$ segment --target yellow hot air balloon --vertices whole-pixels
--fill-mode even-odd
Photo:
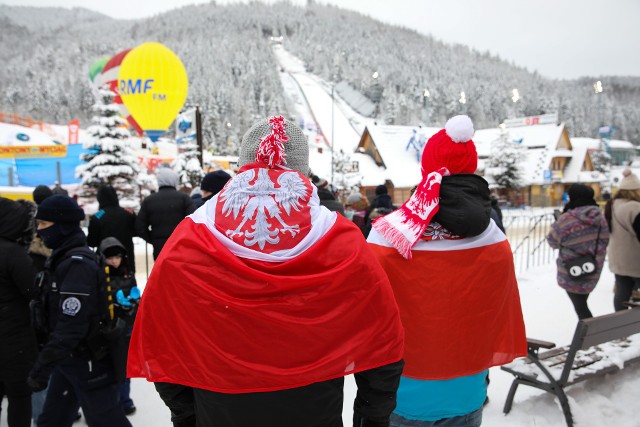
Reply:
[[[122,62],[118,76],[118,90],[123,102],[132,116],[152,141],[156,141],[171,124],[184,104],[188,91],[188,78],[184,67],[181,61],[175,53],[161,43],[147,42],[131,50]]]

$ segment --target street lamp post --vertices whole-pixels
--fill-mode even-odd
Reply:
[[[226,135],[225,146],[225,150],[229,151],[230,139],[230,132],[231,126],[232,126],[230,122],[227,122],[226,125]]]
[[[519,92],[517,88],[514,88],[512,91],[512,96],[511,98],[513,102],[513,118],[516,118],[517,116],[517,108],[516,106],[519,99],[520,101],[520,97]]]
[[[334,71],[332,76],[331,87],[331,147],[330,145],[331,153],[331,169],[330,186],[330,190],[333,191],[334,185],[335,166],[334,163],[335,158],[334,156],[335,134],[335,86],[336,82],[339,78],[341,57],[345,56],[345,52],[343,50],[340,56],[334,56]]]
[[[430,122],[428,107],[428,98],[430,97],[430,93],[429,90],[425,88],[423,94],[423,105],[425,109],[425,125],[428,125],[429,120]]]
[[[382,93],[382,88],[378,82],[379,75],[379,71],[374,71],[372,75],[373,83],[371,87],[372,91],[371,96],[372,94],[372,100],[374,101],[375,105],[374,117],[377,118],[380,112],[379,107],[380,102]]]
[[[596,106],[599,123],[598,124],[598,129],[604,125],[604,119],[602,110],[602,102],[600,99],[602,95],[603,90],[603,86],[601,81],[596,81],[593,85],[594,92],[596,97]]]
[[[334,136],[334,119],[335,121],[334,114],[335,104],[334,91],[335,81],[331,88],[331,104],[332,102],[331,109],[331,191],[333,191],[334,181],[334,147],[335,143]]]
[[[461,91],[460,94],[459,103],[462,105],[466,104],[467,101],[465,92],[463,91]]]

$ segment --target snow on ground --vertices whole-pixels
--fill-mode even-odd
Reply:
[[[640,421],[637,416],[637,400],[640,389],[640,364],[627,367],[621,372],[604,377],[591,379],[568,388],[568,394],[577,427],[600,427],[606,425],[630,427],[640,427]],[[528,336],[554,342],[558,345],[568,345],[571,341],[577,321],[573,308],[566,294],[556,284],[554,263],[529,270],[519,275],[518,279],[523,310]],[[491,382],[489,389],[490,403],[485,407],[482,425],[492,427],[534,426],[565,427],[563,415],[556,399],[550,394],[528,387],[520,386],[511,413],[505,416],[502,409],[513,376],[493,367],[490,374]],[[158,396],[152,384],[140,379],[133,379],[132,384],[132,396],[138,410],[130,419],[135,427],[171,427],[170,414]],[[614,277],[605,267],[599,283],[589,300],[590,307],[595,316],[612,312]],[[356,389],[352,377],[347,377],[343,417],[345,426],[351,426],[352,407]],[[145,258],[145,244],[137,238],[135,247],[138,270],[137,277],[142,288],[146,282]],[[3,404],[3,415],[0,427],[6,427],[6,400]],[[148,251],[148,263],[152,266],[151,246]],[[79,421],[76,426],[85,425],[84,421]]]
[[[627,367],[621,372],[602,378],[591,379],[567,389],[577,427],[598,427],[609,424],[617,426],[634,427],[640,426],[636,411],[637,397],[640,390],[640,364]],[[523,310],[528,336],[554,342],[559,346],[570,344],[577,321],[572,305],[563,290],[557,286],[555,279],[555,265],[551,264],[530,270],[519,275],[518,279]],[[557,401],[550,393],[545,393],[533,388],[520,386],[511,413],[505,416],[501,411],[513,377],[497,368],[493,368],[490,373],[489,404],[485,407],[483,425],[491,427],[536,426],[561,427],[565,425],[564,417]],[[131,419],[134,426],[147,427],[170,427],[169,414],[150,384],[136,378],[133,385],[133,396],[139,411]],[[589,300],[590,308],[595,316],[613,312],[613,276],[605,267],[599,283]],[[343,417],[345,426],[351,426],[353,400],[356,389],[352,377],[347,377]],[[141,272],[139,279],[144,281],[144,253],[137,253]],[[138,244],[135,251],[144,250],[144,244]]]

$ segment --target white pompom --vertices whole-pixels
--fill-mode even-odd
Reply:
[[[451,118],[446,122],[445,129],[447,134],[454,142],[459,143],[465,143],[469,141],[473,137],[474,131],[473,124],[470,118],[466,115],[459,115]]]

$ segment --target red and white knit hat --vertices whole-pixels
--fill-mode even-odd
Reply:
[[[280,116],[273,116],[269,118],[257,121],[243,136],[239,152],[238,165],[241,167],[252,162],[259,162],[270,168],[277,168],[294,169],[307,176],[309,172],[309,158],[307,138],[299,127]]]
[[[397,210],[374,221],[373,226],[391,245],[395,247],[404,258],[411,259],[411,249],[420,238],[433,217],[439,211],[439,204],[440,184],[443,176],[454,174],[470,174],[475,172],[477,168],[477,154],[475,145],[471,139],[474,133],[473,123],[467,115],[459,115],[448,120],[444,128],[429,139],[424,149],[422,157],[422,179],[413,195]]]

